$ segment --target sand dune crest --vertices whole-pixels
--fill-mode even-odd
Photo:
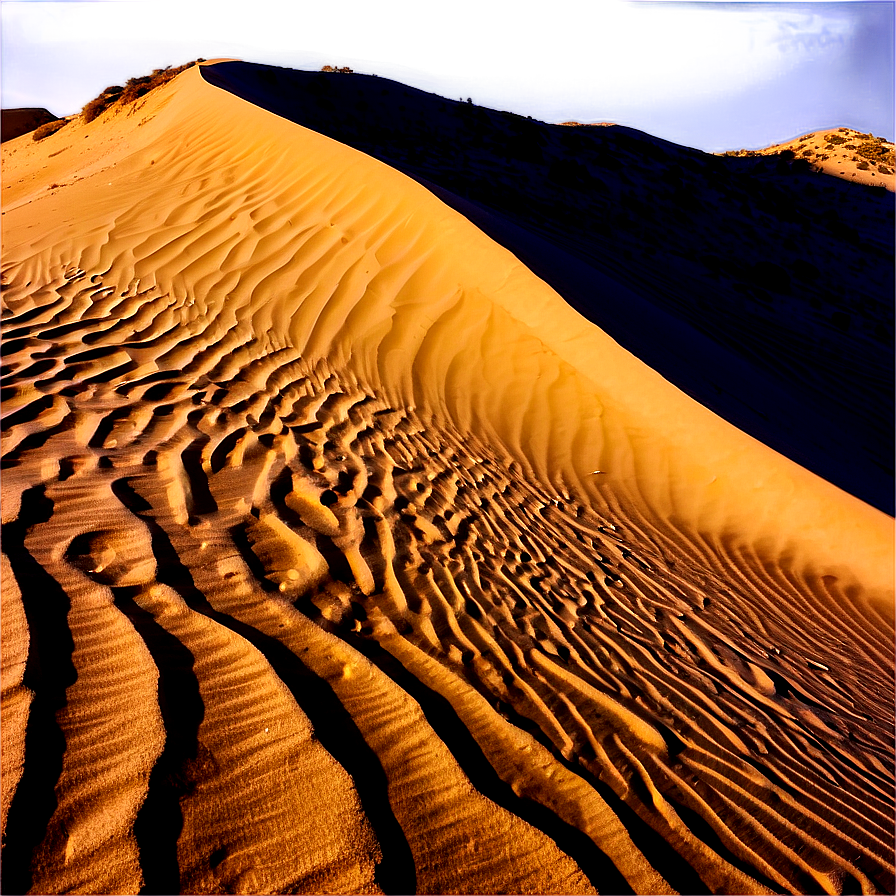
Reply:
[[[271,892],[883,892],[892,891],[892,520],[745,436],[676,390],[575,312],[517,260],[418,185],[376,161],[212,87],[191,69],[126,112],[65,126],[66,152],[49,160],[45,146],[4,145],[3,374],[3,879],[9,891]]]

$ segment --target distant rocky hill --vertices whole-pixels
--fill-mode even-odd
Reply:
[[[44,124],[57,120],[57,116],[52,115],[46,108],[16,108],[14,109],[5,109],[0,112],[0,142],[5,142],[32,131]]]

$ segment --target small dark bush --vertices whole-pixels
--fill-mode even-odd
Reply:
[[[892,144],[888,144],[880,138],[873,138],[866,141],[859,146],[857,150],[857,154],[872,162],[881,163],[892,165],[896,164],[896,160]]]
[[[121,103],[129,103],[133,102],[150,91],[157,83],[161,83],[161,77],[159,76],[155,79],[156,84],[151,76],[144,76],[142,77],[132,78],[127,81],[124,89],[120,97]]]
[[[61,129],[67,123],[67,119],[60,119],[43,124],[33,132],[32,137],[34,141],[39,141],[51,135]]]
[[[86,104],[83,108],[81,114],[84,121],[88,123],[99,117],[103,112],[117,101],[119,95],[108,95],[104,92],[103,94]]]

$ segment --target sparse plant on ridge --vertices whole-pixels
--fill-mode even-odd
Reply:
[[[87,124],[101,115],[105,110],[118,101],[119,97],[123,90],[120,86],[115,85],[106,88],[99,96],[85,105],[82,110],[81,116]]]
[[[148,76],[141,76],[128,79],[124,87],[115,85],[108,87],[97,97],[85,105],[81,112],[81,116],[85,122],[89,123],[98,117],[107,109],[114,105],[120,104],[125,105],[132,103],[152,90],[168,82],[182,72],[205,60],[201,58],[177,67],[167,67],[160,69],[156,69]]]
[[[45,123],[33,131],[32,138],[35,141],[39,141],[51,135],[59,130],[69,122],[64,118]]]

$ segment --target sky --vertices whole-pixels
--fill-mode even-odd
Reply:
[[[227,57],[310,71],[329,63],[397,80],[434,93],[549,121],[613,121],[704,151],[765,147],[817,129],[846,126],[894,140],[894,3],[889,0],[814,0],[801,2],[682,0],[548,0],[539,4],[503,0],[229,0],[0,0],[0,90],[3,108],[41,106],[60,116],[74,113],[106,87],[159,68],[196,59]]]

